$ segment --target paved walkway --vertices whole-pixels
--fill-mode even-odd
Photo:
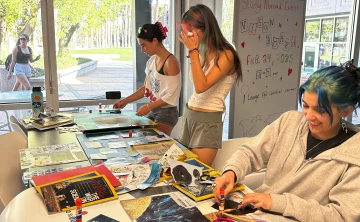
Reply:
[[[132,63],[128,62],[111,60],[101,60],[101,57],[98,61],[98,68],[90,72],[74,78],[73,80],[62,83],[59,84],[59,89],[64,95],[60,97],[60,100],[92,99],[97,98],[102,95],[104,96],[106,91],[113,91],[120,90],[123,96],[130,95],[133,91],[133,74]]]

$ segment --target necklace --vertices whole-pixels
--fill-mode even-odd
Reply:
[[[325,141],[327,140],[323,140],[321,141],[314,146],[306,152],[305,156],[311,151]],[[313,159],[311,157],[308,159]]]

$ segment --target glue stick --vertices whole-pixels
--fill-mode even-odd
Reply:
[[[220,189],[220,199],[219,210],[222,211],[224,210],[225,201],[225,197],[224,190],[222,189]]]
[[[82,222],[82,198],[76,198],[76,222]]]

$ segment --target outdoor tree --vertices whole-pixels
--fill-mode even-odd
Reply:
[[[306,21],[305,36],[305,41],[308,42],[314,42],[318,41],[319,36],[320,22],[319,20],[314,20],[316,21]]]
[[[121,8],[126,0],[103,0],[99,1],[93,0],[55,0],[54,4],[56,15],[55,14],[56,28],[56,34],[58,38],[58,55],[61,56],[68,54],[68,46],[72,37],[75,32],[81,28],[89,31],[93,28],[98,28],[107,21],[110,20],[116,19]]]
[[[14,33],[12,34],[16,34],[15,30],[12,29],[13,24],[17,21],[24,16],[23,11],[18,9],[21,9],[23,5],[23,1],[19,0],[11,0],[13,1],[5,0],[0,0],[0,47],[1,47],[4,40],[5,33],[10,31]]]
[[[234,4],[234,0],[224,0],[223,3],[223,8],[222,15],[223,13],[221,28],[222,32],[227,40],[230,42],[232,42],[233,24],[233,20]]]
[[[36,26],[36,24],[38,12],[40,10],[41,6],[40,0],[26,0],[28,1],[23,1],[22,13],[20,18],[18,21],[16,29],[17,31],[17,35],[19,36],[24,33],[28,34],[30,37],[33,34]]]

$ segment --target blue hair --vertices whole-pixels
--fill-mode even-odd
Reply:
[[[298,97],[300,105],[302,105],[302,97],[305,91],[308,92],[316,93],[318,97],[317,102],[318,107],[321,109],[319,111],[322,115],[323,110],[330,115],[330,125],[333,121],[333,114],[331,108],[331,104],[336,105],[341,111],[349,107],[353,107],[356,113],[356,108],[358,108],[360,103],[360,86],[359,88],[360,73],[359,69],[354,66],[352,62],[348,62],[340,66],[331,66],[317,71],[313,73],[305,83],[300,86],[299,93]]]

